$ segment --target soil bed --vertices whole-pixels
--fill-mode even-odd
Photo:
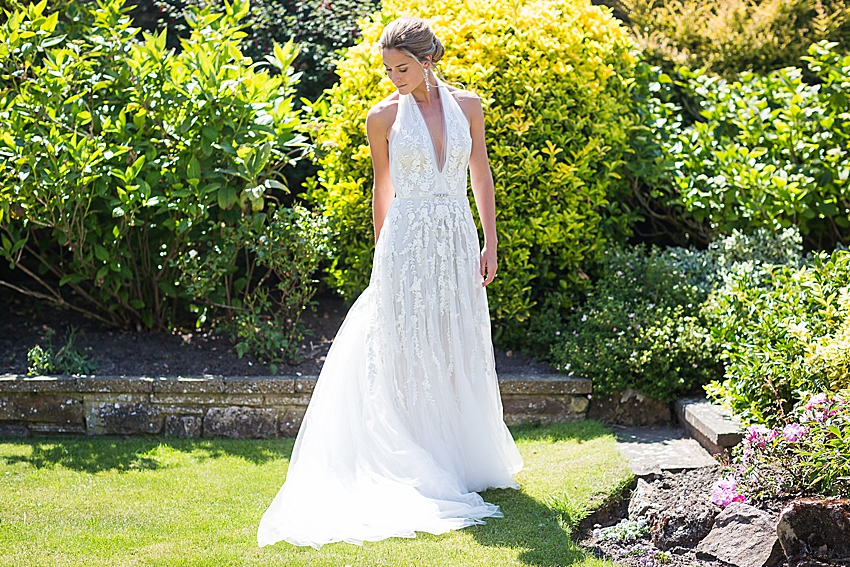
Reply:
[[[252,356],[237,357],[229,336],[206,329],[187,329],[174,332],[124,331],[112,329],[72,311],[56,308],[25,296],[0,289],[0,374],[27,374],[27,352],[37,344],[45,346],[48,329],[54,332],[53,344],[56,349],[65,344],[69,327],[77,328],[74,346],[97,363],[96,375],[109,376],[264,376],[272,374],[268,365],[259,362]],[[278,375],[318,375],[334,337],[347,311],[345,301],[330,292],[315,297],[318,304],[315,311],[307,310],[301,318],[309,332],[300,346],[301,363],[294,365],[278,364]],[[496,370],[501,373],[534,374],[557,374],[551,366],[520,353],[496,350]]]

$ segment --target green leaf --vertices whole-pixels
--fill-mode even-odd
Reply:
[[[219,206],[223,209],[228,210],[236,203],[237,199],[237,195],[236,190],[232,187],[227,186],[222,188],[218,191],[218,195],[217,197]]]
[[[199,163],[197,159],[193,154],[189,162],[188,171],[188,179],[199,179],[201,171]]]
[[[59,282],[60,287],[65,285],[69,282],[73,280],[76,275],[76,274],[71,273],[73,274],[68,274],[62,277]]]
[[[105,262],[109,260],[109,253],[104,247],[100,245],[95,245],[95,256],[100,260]]]
[[[129,302],[132,307],[136,309],[143,309],[145,306],[145,302],[139,299],[133,299],[129,301]]]

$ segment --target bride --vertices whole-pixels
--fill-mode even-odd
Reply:
[[[503,418],[493,354],[485,286],[494,280],[497,266],[494,187],[485,147],[483,110],[477,95],[445,85],[431,70],[445,50],[425,20],[402,17],[386,25],[379,42],[387,75],[398,91],[371,108],[365,121],[374,171],[373,209],[376,244],[370,284],[350,309],[327,356],[294,447],[285,483],[264,515],[257,530],[260,547],[282,541],[318,548],[336,540],[359,544],[391,537],[414,537],[416,531],[440,534],[502,516],[498,506],[485,502],[477,492],[492,488],[519,488],[512,477],[523,463]],[[481,250],[467,195],[468,172],[484,235]]]

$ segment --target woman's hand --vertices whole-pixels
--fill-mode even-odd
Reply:
[[[480,273],[483,280],[482,286],[486,286],[492,282],[496,276],[497,270],[497,256],[496,247],[485,245],[480,254]]]

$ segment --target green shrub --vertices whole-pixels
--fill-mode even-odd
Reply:
[[[704,285],[710,278],[705,254],[683,249],[657,250],[639,246],[627,251],[614,249],[605,254],[599,279],[584,305],[575,311],[565,324],[565,330],[551,352],[554,363],[561,371],[593,379],[595,394],[616,394],[632,387],[645,395],[667,401],[680,394],[689,392],[717,376],[718,370],[705,325],[698,312],[708,293]]]
[[[712,0],[619,0],[648,63],[668,69],[681,65],[694,69],[701,69],[730,78],[745,70],[763,74],[789,66],[795,66],[813,41],[837,41],[842,51],[850,50],[850,4],[845,0],[726,0],[719,2]]]
[[[137,39],[121,0],[105,0],[94,3],[72,3],[62,18],[87,25],[66,38],[60,31],[58,12],[44,15],[45,2],[13,14],[0,31],[0,255],[29,278],[30,285],[7,284],[28,294],[82,311],[111,325],[165,328],[176,312],[178,300],[193,298],[179,287],[183,274],[178,261],[190,251],[215,254],[215,246],[198,247],[210,241],[224,246],[222,227],[265,226],[284,186],[277,180],[280,169],[296,160],[303,150],[298,113],[292,108],[294,45],[276,46],[268,62],[282,71],[274,77],[241,55],[239,21],[248,11],[247,1],[226,5],[226,14],[195,10],[188,18],[193,30],[179,55],[165,49],[166,33]],[[237,308],[259,283],[240,266],[219,298],[226,306]],[[257,243],[243,242],[241,254],[249,265]]]
[[[428,17],[448,51],[439,65],[449,81],[459,81],[482,98],[492,170],[495,178],[501,276],[487,289],[498,342],[526,345],[538,336],[529,330],[530,324],[545,316],[556,320],[569,308],[576,293],[587,286],[582,268],[597,258],[606,241],[621,238],[627,230],[629,214],[621,208],[619,196],[626,190],[621,173],[632,121],[629,87],[634,60],[628,36],[606,8],[593,6],[587,1],[542,0],[472,4],[445,1],[385,2],[380,16],[363,24],[363,41],[349,50],[337,68],[341,80],[327,93],[325,104],[319,108],[322,122],[315,138],[321,171],[307,194],[331,221],[340,253],[329,270],[329,282],[347,298],[354,298],[368,284],[373,250],[371,211],[372,173],[365,131],[365,117],[369,108],[394,90],[384,75],[379,52],[374,47],[385,24],[400,14]]]
[[[242,53],[255,60],[263,60],[266,55],[271,53],[274,42],[284,43],[292,39],[299,45],[299,54],[292,66],[301,73],[301,79],[296,87],[298,95],[314,100],[335,82],[334,65],[338,50],[353,45],[359,37],[358,20],[378,10],[378,0],[336,0],[332,3],[322,0],[254,0],[244,22],[246,36],[242,42]],[[139,0],[131,13],[135,24],[149,31],[168,29],[170,42],[169,47],[180,48],[179,37],[189,37],[191,29],[184,16],[189,7],[201,8],[218,4],[209,0]]]
[[[765,265],[757,266],[742,265],[727,277],[725,283],[711,295],[705,309],[712,331],[712,339],[721,353],[725,366],[725,379],[713,381],[706,389],[710,397],[730,407],[746,421],[774,425],[783,421],[793,406],[807,394],[833,392],[850,387],[847,370],[850,360],[847,354],[850,334],[850,251],[837,251],[830,255],[818,253],[803,267]]]
[[[223,326],[231,334],[239,358],[250,351],[262,362],[272,363],[272,372],[276,374],[276,363],[297,360],[298,345],[304,334],[304,327],[300,320],[301,313],[311,302],[315,289],[313,277],[321,260],[331,255],[328,246],[330,235],[323,218],[308,211],[298,205],[290,209],[279,209],[267,224],[261,215],[254,216],[258,221],[219,229],[217,237],[205,239],[178,260],[182,274],[181,285],[195,302],[195,307],[201,314],[197,322],[202,325],[209,311],[224,308],[228,317]],[[233,291],[245,291],[240,302],[227,294]],[[246,263],[244,271],[236,270],[240,261]]]
[[[710,293],[732,273],[744,266],[782,264],[797,266],[801,261],[801,237],[795,229],[789,229],[778,234],[763,230],[748,235],[735,231],[727,237],[713,243],[705,250],[674,248],[663,250],[638,246],[627,250],[612,249],[604,255],[594,287],[584,304],[576,308],[561,328],[554,330],[557,340],[551,348],[551,361],[563,372],[593,379],[595,392],[614,395],[633,388],[644,394],[664,400],[692,391],[722,374],[718,349],[712,342],[703,310]]]
[[[48,329],[47,334],[47,345],[44,347],[37,345],[28,351],[28,375],[49,375],[53,374],[76,375],[85,375],[92,374],[97,368],[97,363],[73,347],[76,335],[76,329],[71,328],[68,332],[67,343],[56,352],[53,345],[53,331]]]
[[[638,157],[651,157],[630,167],[635,195],[645,216],[662,219],[670,227],[691,230],[695,240],[711,240],[716,233],[726,233],[736,228],[749,232],[760,226],[773,230],[795,226],[802,232],[808,249],[832,250],[836,243],[850,243],[850,202],[845,198],[850,184],[850,98],[850,56],[839,56],[830,44],[811,45],[808,67],[821,84],[805,83],[801,69],[786,68],[764,77],[745,72],[733,83],[697,72],[683,85],[688,95],[700,103],[701,120],[684,128],[664,96],[662,86],[655,80],[656,96],[648,95],[644,97],[644,125],[632,143],[646,146],[638,149]]]

